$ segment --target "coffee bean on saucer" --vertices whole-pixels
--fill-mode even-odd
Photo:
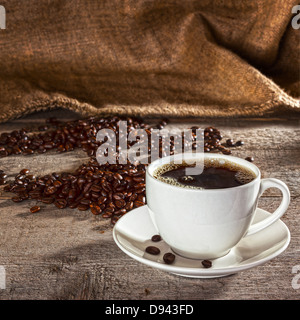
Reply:
[[[164,253],[163,259],[166,264],[171,264],[173,263],[175,259],[175,255],[171,253],[166,253],[165,255]]]
[[[247,157],[244,159],[250,162],[254,162],[254,157]]]
[[[203,260],[202,263],[203,267],[206,268],[210,268],[212,266],[212,262],[209,260]]]
[[[144,250],[148,253],[154,255],[158,255],[160,253],[160,249],[154,246],[149,246]]]
[[[158,242],[162,240],[161,236],[159,235],[153,235],[151,239],[153,242]]]

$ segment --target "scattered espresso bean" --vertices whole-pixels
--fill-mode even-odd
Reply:
[[[5,179],[7,178],[7,173],[6,175],[3,171],[3,173],[0,173],[0,179],[4,180]]]
[[[172,253],[166,253],[165,255],[164,253],[163,259],[166,264],[171,264],[173,263],[175,259],[175,255]]]
[[[38,206],[33,206],[35,207],[30,208],[31,213],[35,213],[41,210],[42,209]]]
[[[212,262],[209,260],[203,260],[202,263],[203,267],[206,268],[211,268],[212,266]]]
[[[151,239],[153,242],[158,242],[162,240],[161,236],[159,235],[153,235]]]
[[[244,145],[244,142],[240,140],[236,142],[235,145],[236,146],[240,146]]]
[[[233,147],[234,143],[232,139],[227,139],[226,142],[227,146],[231,147],[232,145]]]
[[[160,249],[154,246],[148,246],[145,250],[146,252],[153,255],[157,255],[160,254]]]
[[[7,175],[3,170],[0,170],[0,185],[4,185],[7,184],[7,179],[6,181]]]
[[[247,157],[244,159],[250,162],[254,162],[254,157]]]

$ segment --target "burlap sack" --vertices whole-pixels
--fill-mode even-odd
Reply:
[[[23,1],[2,0],[0,4],[6,8],[6,30],[0,30],[0,121],[4,121],[36,111],[57,107],[64,107],[86,115],[97,115],[110,113],[153,116],[258,116],[282,110],[300,110],[300,103],[296,98],[300,96],[300,31],[291,27],[292,7],[298,4],[296,0],[122,0],[32,0]]]

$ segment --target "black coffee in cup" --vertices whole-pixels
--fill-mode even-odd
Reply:
[[[251,170],[235,163],[232,163],[224,159],[209,159],[204,162],[203,172],[199,174],[187,174],[187,168],[195,167],[195,165],[188,164],[184,162],[181,164],[169,163],[171,164],[165,164],[156,169],[153,175],[155,178],[163,182],[180,187],[196,189],[220,189],[240,186],[248,183],[254,180],[257,176]]]

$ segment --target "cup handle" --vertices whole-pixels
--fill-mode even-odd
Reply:
[[[288,188],[286,184],[283,182],[277,179],[271,178],[267,178],[261,180],[260,188],[258,197],[259,197],[263,194],[266,189],[273,187],[277,188],[281,191],[282,195],[282,200],[280,205],[271,216],[261,221],[250,226],[248,230],[244,236],[248,236],[256,233],[264,229],[272,224],[282,217],[282,216],[286,211],[289,205],[290,201],[290,193]]]

